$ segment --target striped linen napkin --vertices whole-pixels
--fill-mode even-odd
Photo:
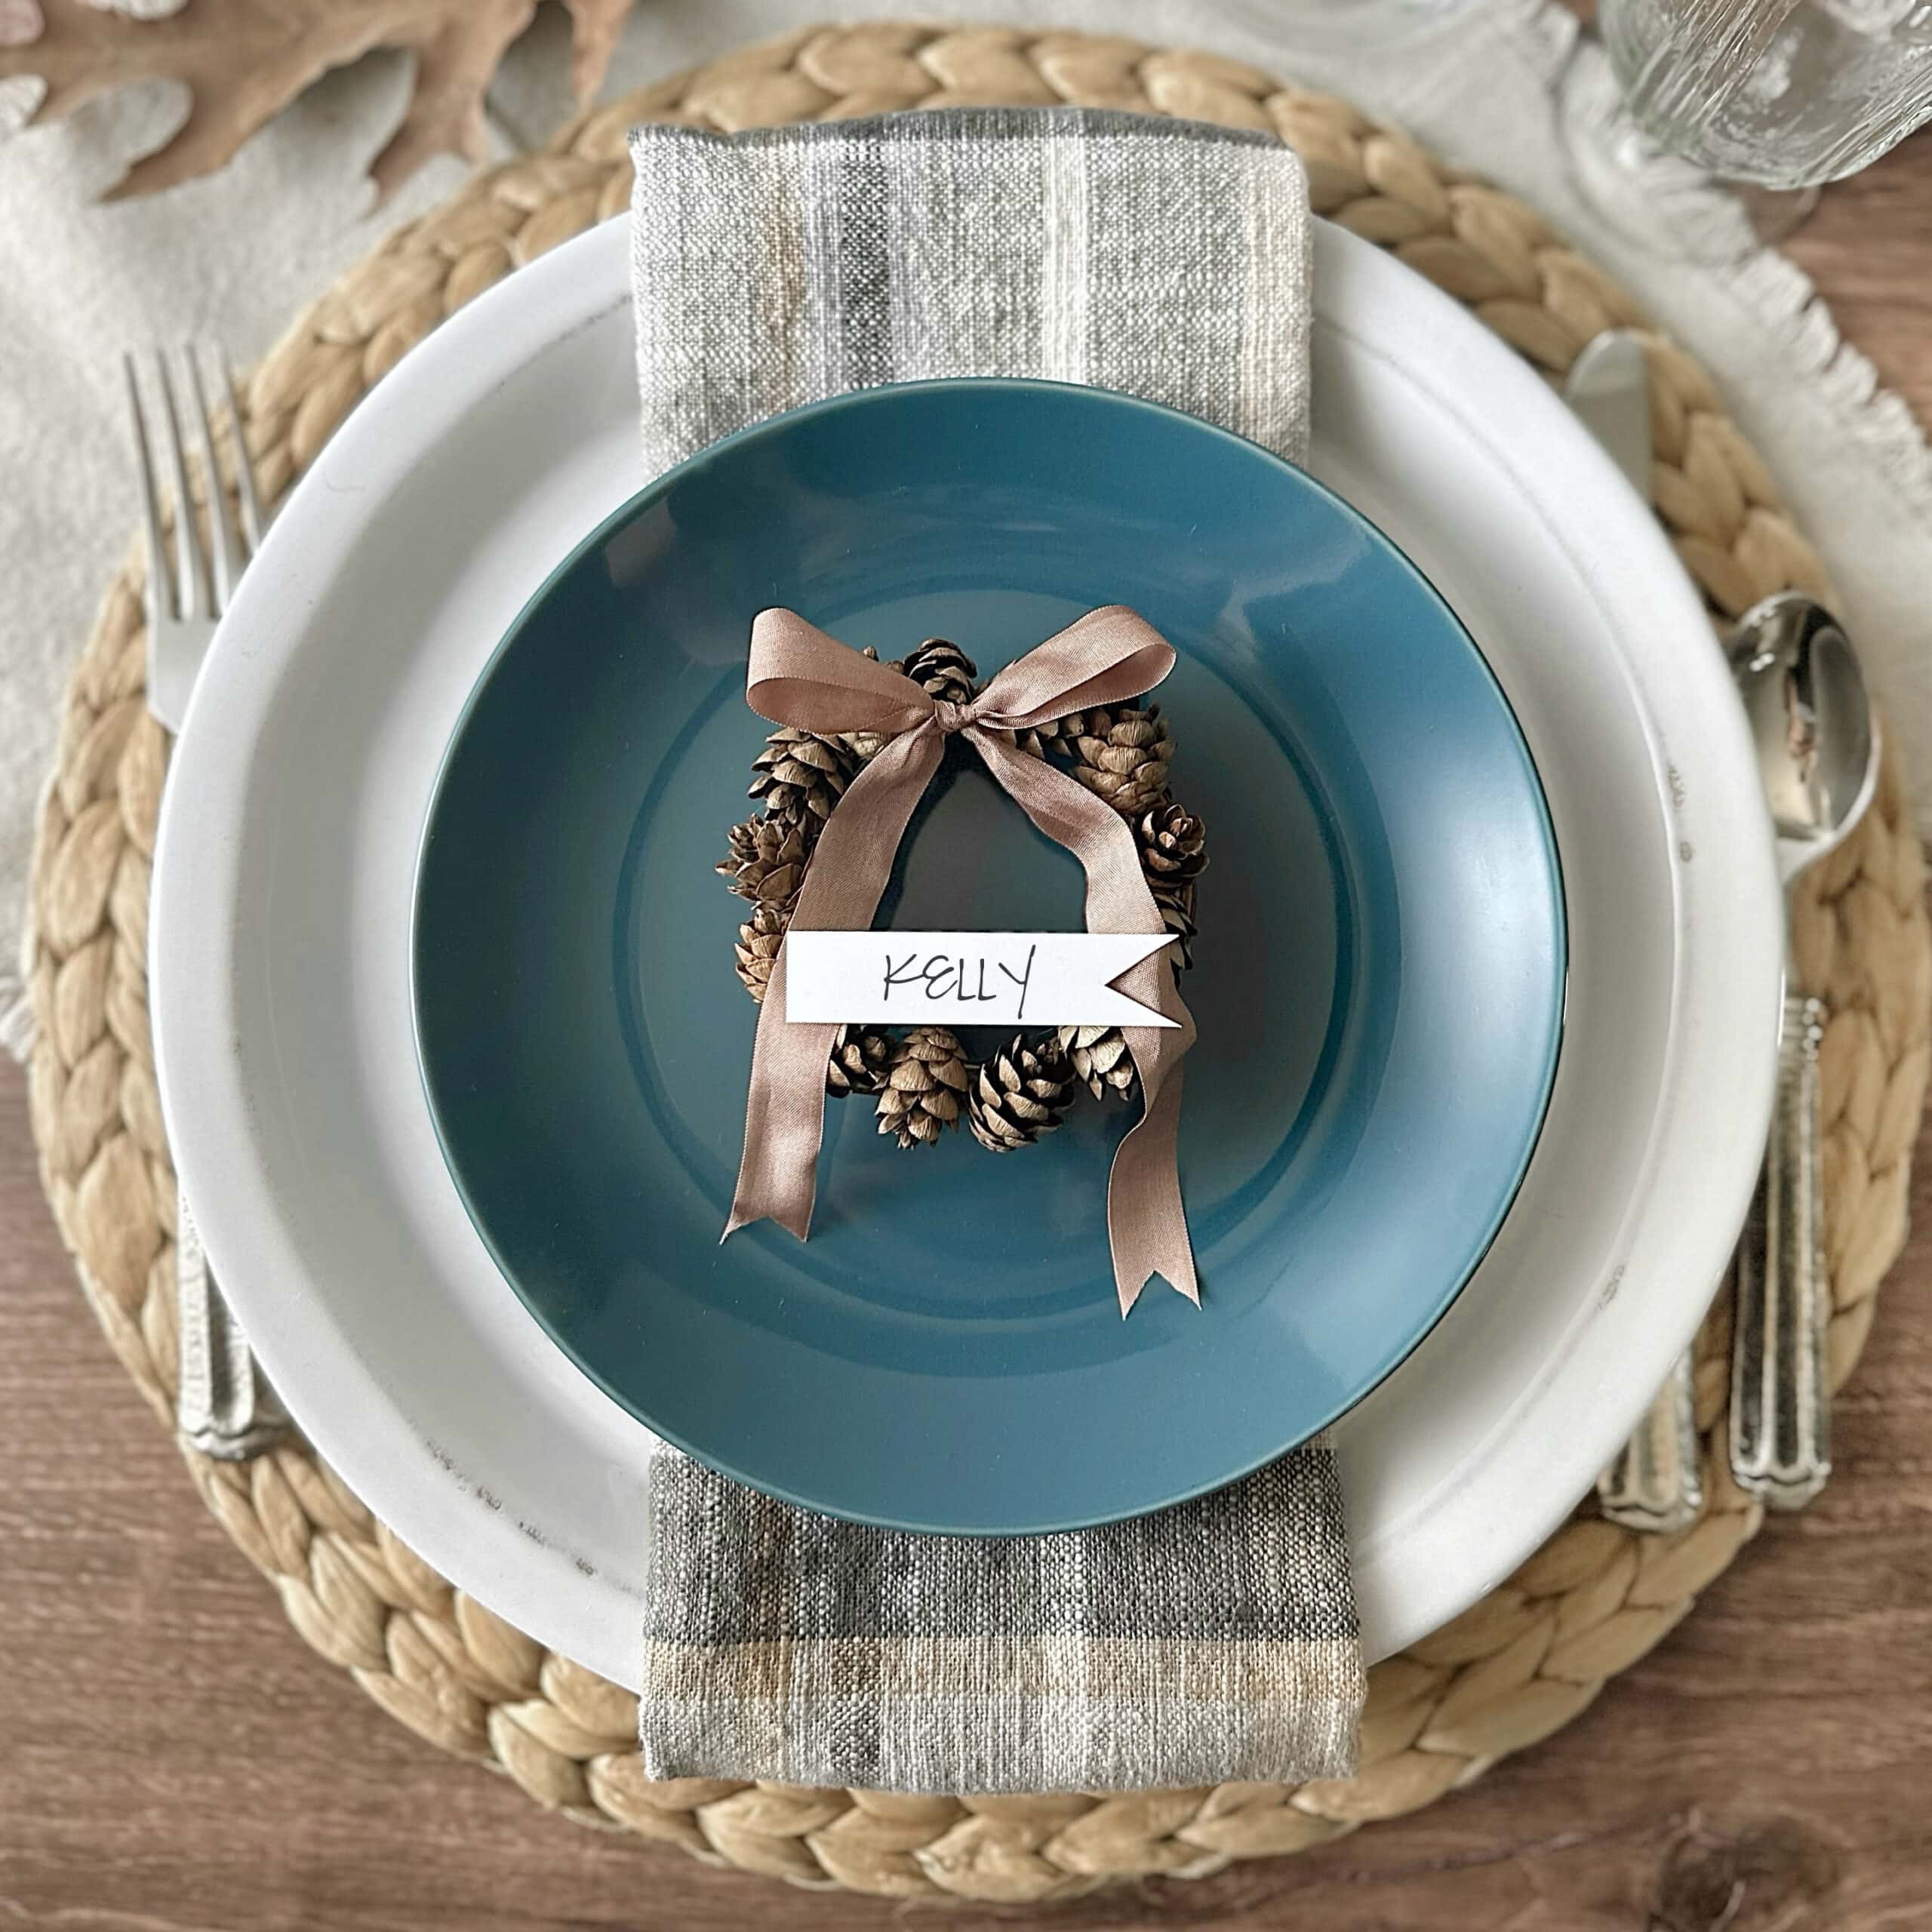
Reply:
[[[653,1461],[639,1736],[653,1776],[723,1776],[921,1792],[1100,1790],[1346,1776],[1353,1770],[1364,1680],[1340,1494],[1331,1448],[1320,1438],[1216,1494],[1128,1523],[1071,1534],[982,1540],[880,1531],[824,1517],[752,1491],[666,1447]],[[893,380],[974,374],[1050,377],[1125,391],[1189,411],[1298,460],[1308,429],[1309,222],[1304,174],[1292,152],[1268,137],[1131,115],[1084,109],[957,109],[718,136],[675,126],[633,131],[632,275],[645,463],[655,475],[734,430],[827,395]]]

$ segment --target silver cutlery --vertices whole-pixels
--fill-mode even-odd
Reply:
[[[1776,1509],[1801,1508],[1823,1487],[1831,1471],[1826,1346],[1830,1291],[1824,1251],[1818,1128],[1818,1056],[1827,1013],[1822,1001],[1799,987],[1789,939],[1776,1095],[1764,1168],[1737,1259],[1729,1450],[1732,1474],[1740,1487]],[[1876,721],[1854,652],[1837,620],[1811,599],[1788,592],[1760,602],[1739,622],[1730,642],[1730,663],[1752,731],[1776,838],[1780,878],[1788,894],[1801,874],[1841,844],[1861,819],[1876,788],[1879,747]]]
[[[135,356],[123,359],[145,517],[147,700],[152,713],[169,731],[179,733],[202,663],[242,573],[260,545],[264,523],[225,358],[217,358],[233,445],[238,529],[232,528],[217,461],[214,429],[198,357],[192,345],[180,352],[205,491],[207,534],[204,540],[192,506],[177,395],[166,355],[155,355],[149,377],[159,402],[153,425],[174,508],[173,559],[168,554],[148,420]],[[287,1435],[290,1420],[254,1358],[209,1269],[186,1198],[177,1193],[177,1429],[202,1453],[224,1460],[246,1460]]]
[[[1647,506],[1652,502],[1652,440],[1647,370],[1642,343],[1629,331],[1610,328],[1595,335],[1576,358],[1564,381],[1564,398]]]
[[[1625,1527],[1660,1534],[1681,1529],[1695,1519],[1703,1507],[1703,1495],[1695,1416],[1694,1359],[1687,1350],[1678,1358],[1638,1428],[1597,1485],[1600,1509],[1606,1518]],[[1575,359],[1565,382],[1565,398],[1645,503],[1652,502],[1652,441],[1647,371],[1642,343],[1628,331],[1607,330],[1595,336]]]
[[[1729,1438],[1730,1471],[1740,1487],[1775,1508],[1798,1508],[1818,1493],[1829,1475],[1829,1401],[1825,1354],[1829,1291],[1823,1253],[1817,1128],[1817,1058],[1826,1016],[1822,1002],[1796,987],[1788,954],[1774,1118],[1763,1175],[1730,1272],[1735,1305]],[[1785,887],[1847,836],[1869,801],[1878,774],[1876,728],[1855,657],[1840,626],[1811,600],[1783,592],[1749,611],[1730,633],[1727,652],[1754,735]],[[1603,1515],[1625,1527],[1662,1534],[1687,1527],[1703,1508],[1693,1355],[1681,1355],[1629,1444],[1597,1484]],[[1626,331],[1604,331],[1584,348],[1565,382],[1566,399],[1647,503],[1651,498],[1649,405],[1641,344]]]
[[[1598,1481],[1599,1511],[1607,1519],[1627,1528],[1661,1535],[1685,1528],[1697,1519],[1705,1503],[1696,1420],[1694,1354],[1687,1349],[1675,1360],[1665,1381],[1616,1460]]]

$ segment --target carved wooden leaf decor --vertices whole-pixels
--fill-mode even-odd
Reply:
[[[140,19],[86,0],[0,0],[0,78],[34,76],[47,90],[30,120],[55,119],[92,97],[141,82],[166,78],[185,84],[192,95],[188,118],[165,143],[137,162],[108,193],[110,199],[149,192],[217,171],[257,131],[319,75],[377,47],[408,48],[417,58],[414,85],[405,117],[369,169],[384,198],[432,155],[451,152],[477,160],[485,156],[484,94],[506,49],[531,20],[538,0],[192,0],[166,17]],[[563,0],[573,20],[572,84],[580,103],[600,85],[632,0]]]

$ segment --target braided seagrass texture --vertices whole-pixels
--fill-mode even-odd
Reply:
[[[1356,1778],[1297,1788],[1253,1785],[1114,1796],[918,1797],[645,1777],[635,1752],[633,1699],[516,1632],[431,1573],[298,1443],[245,1467],[188,1459],[209,1507],[276,1589],[299,1632],[398,1719],[443,1749],[504,1770],[543,1805],[776,1877],[886,1894],[1023,1902],[1064,1899],[1127,1875],[1205,1874],[1234,1860],[1298,1850],[1424,1805],[1565,1724],[1670,1629],[1761,1522],[1707,1451],[1727,1395],[1726,1317],[1718,1313],[1700,1342],[1697,1398],[1712,1500],[1702,1521],[1680,1536],[1647,1540],[1582,1515],[1470,1613],[1374,1672]],[[1461,300],[1552,378],[1607,324],[1644,325],[1629,301],[1518,202],[1432,158],[1345,105],[1220,59],[1092,36],[878,25],[797,32],[640,92],[571,124],[549,152],[488,171],[438,211],[399,231],[298,318],[248,386],[248,436],[267,490],[285,488],[368,388],[445,316],[519,265],[626,205],[626,127],[648,117],[725,128],[940,104],[1081,102],[1277,131],[1307,162],[1316,211],[1383,245]],[[174,1182],[156,1097],[146,999],[146,897],[167,742],[144,708],[139,565],[115,577],[73,677],[34,872],[32,1118],[53,1208],[110,1343],[160,1416],[172,1419]],[[1835,1386],[1852,1370],[1904,1229],[1908,1158],[1926,1086],[1932,977],[1921,852],[1889,768],[1872,814],[1807,888],[1797,919],[1801,968],[1832,1007],[1822,1068]],[[1703,371],[1652,333],[1657,511],[1716,614],[1734,614],[1779,587],[1829,588]]]

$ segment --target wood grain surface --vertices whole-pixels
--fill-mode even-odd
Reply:
[[[543,1815],[508,1783],[443,1756],[391,1721],[306,1647],[188,1487],[173,1449],[97,1335],[39,1195],[19,1071],[0,1073],[0,1931],[252,1932],[254,1927],[525,1932],[536,1927],[858,1929],[903,1920],[906,1909],[839,1894],[808,1894]],[[1881,1932],[1932,1924],[1932,1131],[1919,1145],[1912,1242],[1884,1294],[1870,1347],[1838,1412],[1839,1481],[1807,1514],[1772,1524],[1673,1635],[1556,1737],[1424,1812],[1299,1857],[1247,1865],[1195,1884],[1162,1881],[1111,1892],[1052,1915],[1082,1927],[1315,1927],[1346,1932]],[[1887,382],[1932,416],[1932,142],[1923,137],[1836,189],[1792,247]],[[1023,1915],[937,1907],[962,1929]]]

